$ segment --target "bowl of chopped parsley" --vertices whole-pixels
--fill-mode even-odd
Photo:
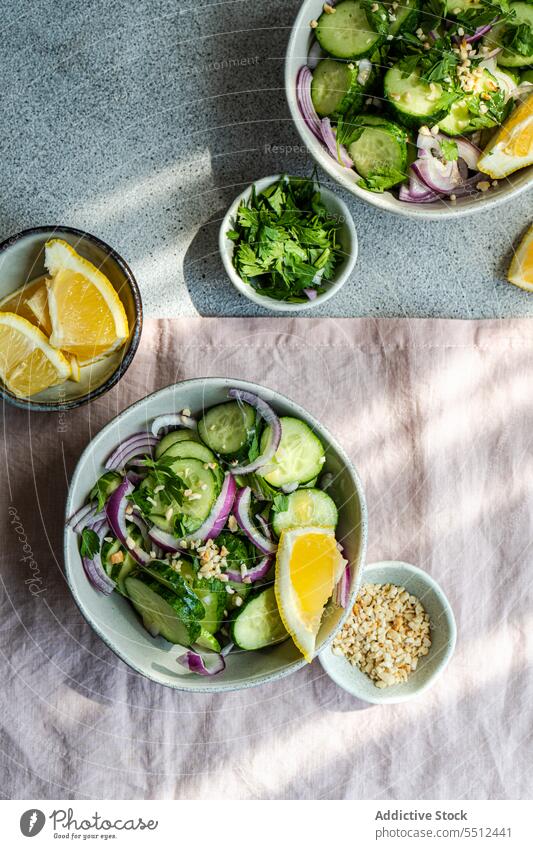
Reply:
[[[219,239],[220,253],[228,276],[238,291],[256,304],[275,311],[297,311],[317,306],[332,297],[348,279],[356,261],[358,249],[356,230],[348,207],[336,194],[319,184],[315,176],[308,178],[283,175],[274,175],[257,181],[237,197],[228,210],[222,222]]]

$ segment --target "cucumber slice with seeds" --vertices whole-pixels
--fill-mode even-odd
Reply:
[[[353,63],[340,62],[330,58],[326,58],[319,62],[313,73],[311,88],[311,97],[318,116],[341,116],[349,107],[359,109],[362,104],[364,87],[358,82],[359,68]]]
[[[287,510],[272,513],[272,527],[278,538],[282,531],[302,527],[328,527],[335,528],[338,521],[338,512],[335,504],[331,497],[321,490],[315,489],[301,489],[290,494],[287,498]]]
[[[206,469],[203,462],[194,458],[176,458],[171,465],[171,469],[184,481],[184,489],[190,489],[195,498],[184,496],[181,505],[174,501],[169,504],[166,500],[161,498],[161,492],[153,495],[154,505],[149,517],[152,522],[165,531],[172,532],[174,525],[175,518],[181,516],[188,517],[191,532],[200,526],[207,517],[218,494],[219,489],[217,480],[210,469]],[[154,482],[150,475],[140,486],[154,490]],[[172,509],[172,515],[167,519],[167,512]]]
[[[494,26],[490,32],[485,36],[484,43],[491,49],[501,47],[505,40],[505,36],[511,27],[526,26],[533,30],[533,3],[529,2],[515,2],[510,4],[509,9],[514,15],[513,19],[507,24],[505,23]],[[533,53],[527,56],[513,51],[505,47],[497,56],[497,64],[503,67],[526,67],[533,64]]]
[[[417,127],[423,123],[436,124],[439,118],[444,116],[450,107],[450,96],[439,83],[428,83],[421,79],[419,71],[415,70],[410,75],[405,75],[400,66],[396,64],[386,72],[384,79],[384,92],[391,108],[396,115],[404,124]]]
[[[377,191],[385,190],[404,180],[406,176],[408,153],[408,136],[402,128],[392,122],[378,119],[378,123],[370,120],[356,140],[350,144],[348,149],[356,170],[366,183],[367,187]],[[365,116],[361,116],[361,122],[365,124]]]
[[[182,429],[170,432],[163,437],[157,445],[155,449],[156,460],[163,454],[173,445],[182,441],[192,441],[199,442],[199,438],[196,431],[191,429]]]
[[[249,404],[233,401],[210,408],[199,422],[198,429],[199,435],[205,444],[213,451],[218,454],[227,455],[237,454],[249,441],[254,431],[256,418],[255,411]]]
[[[192,615],[186,602],[161,584],[147,576],[140,573],[125,579],[126,594],[141,617],[146,628],[151,632],[157,632],[171,643],[183,645],[190,645],[200,636],[201,627],[197,619]]]
[[[400,0],[393,9],[392,2],[384,2],[389,18],[389,33],[395,37],[398,33],[409,32],[414,32],[419,18],[419,0]]]
[[[324,448],[321,442],[308,425],[298,419],[290,417],[281,417],[282,436],[277,451],[261,475],[271,486],[278,487],[293,483],[304,483],[311,480],[319,474],[325,461]],[[269,426],[262,433],[260,451],[265,451],[269,435]]]
[[[377,32],[369,20],[363,3],[358,0],[345,0],[335,6],[335,14],[323,12],[318,19],[318,25],[314,31],[317,39],[322,49],[334,57],[348,59],[365,57],[374,51],[385,39],[385,34]],[[381,4],[375,4],[379,8],[374,14],[379,14],[385,24],[388,20],[386,11]]]
[[[243,650],[255,650],[270,646],[285,640],[289,636],[281,620],[273,586],[261,591],[246,601],[234,618],[230,627],[231,638],[237,647]]]

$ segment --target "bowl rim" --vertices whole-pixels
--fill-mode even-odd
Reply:
[[[417,688],[415,692],[390,696],[386,696],[386,690],[376,690],[376,696],[362,695],[354,689],[348,689],[333,673],[329,665],[329,658],[327,654],[330,650],[330,645],[320,652],[319,659],[321,666],[334,683],[354,697],[370,704],[397,704],[409,701],[423,694],[433,685],[446,669],[455,651],[457,639],[457,626],[453,609],[444,591],[438,582],[426,571],[406,561],[384,560],[365,565],[362,576],[364,582],[380,569],[393,569],[397,567],[401,567],[421,579],[433,591],[439,602],[447,622],[450,634],[448,643],[437,666],[424,682]]]
[[[256,293],[254,289],[243,281],[237,273],[232,263],[230,249],[226,233],[230,226],[230,220],[234,215],[241,200],[247,200],[254,186],[257,191],[262,191],[277,180],[283,175],[279,173],[255,180],[236,196],[230,205],[221,223],[219,231],[219,250],[225,270],[233,285],[239,293],[255,304],[271,311],[289,313],[313,309],[329,300],[344,286],[354,268],[358,255],[358,236],[353,217],[346,203],[330,188],[319,183],[320,191],[323,195],[327,205],[330,201],[338,205],[349,233],[350,243],[345,253],[346,259],[345,266],[339,274],[337,279],[331,284],[325,293],[317,296],[314,300],[300,304],[287,303]]]
[[[337,168],[333,160],[321,147],[305,124],[299,111],[296,99],[295,79],[292,74],[291,67],[296,50],[296,43],[300,30],[310,18],[309,8],[315,4],[318,8],[318,0],[304,0],[293,22],[285,55],[284,68],[284,81],[285,95],[291,118],[297,132],[307,151],[318,165],[340,186],[358,199],[382,211],[419,220],[439,220],[452,219],[491,210],[513,199],[533,186],[533,165],[529,166],[530,172],[529,178],[516,185],[510,185],[498,193],[486,192],[473,206],[463,206],[460,201],[455,205],[429,208],[427,204],[393,203],[387,192],[380,194],[366,191],[347,179]]]
[[[368,534],[368,512],[362,482],[356,469],[344,450],[326,428],[296,402],[279,392],[251,381],[221,377],[189,378],[170,384],[139,399],[117,414],[95,434],[81,454],[71,477],[65,505],[65,524],[63,532],[63,553],[66,579],[72,596],[84,619],[114,654],[137,673],[159,685],[180,691],[209,694],[242,690],[268,683],[285,677],[306,666],[307,662],[302,656],[287,667],[238,684],[214,683],[210,685],[201,682],[195,687],[186,686],[187,676],[176,682],[163,682],[140,668],[106,637],[99,627],[86,612],[71,580],[71,570],[73,566],[69,558],[69,535],[72,530],[66,523],[77,508],[73,503],[73,486],[81,476],[86,462],[94,448],[95,441],[103,439],[104,435],[113,429],[124,415],[158,397],[166,394],[178,387],[193,385],[204,385],[211,382],[226,384],[231,383],[249,391],[266,391],[281,398],[294,408],[294,413],[301,415],[328,440],[349,472],[359,502],[360,512],[360,538],[357,576],[353,584],[348,603],[335,631],[323,643],[321,652],[330,644],[343,624],[355,600],[363,576]],[[78,565],[82,569],[81,558]]]
[[[13,406],[35,412],[64,412],[78,407],[90,402],[109,391],[125,374],[132,362],[139,346],[143,324],[143,309],[141,293],[135,277],[130,267],[120,254],[103,240],[87,231],[63,225],[41,225],[20,231],[10,236],[0,243],[0,263],[3,254],[20,241],[29,236],[57,233],[59,238],[61,233],[77,236],[92,243],[105,252],[118,266],[128,284],[133,297],[135,312],[135,319],[130,339],[123,357],[115,370],[106,381],[84,395],[66,401],[56,402],[33,401],[15,396],[0,381],[0,397]]]

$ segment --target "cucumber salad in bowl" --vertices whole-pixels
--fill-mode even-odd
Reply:
[[[308,662],[314,658],[317,635],[328,601],[343,609],[348,603],[351,571],[335,532],[338,516],[336,503],[327,491],[333,475],[324,472],[325,447],[307,423],[293,416],[279,416],[265,400],[252,392],[230,387],[227,400],[193,415],[188,409],[154,418],[150,431],[136,433],[120,443],[105,461],[105,472],[96,480],[86,503],[66,523],[79,536],[79,550],[88,581],[103,594],[119,593],[130,601],[148,632],[182,648],[176,661],[189,672],[210,675],[223,672],[229,651],[256,651],[290,639]]]
[[[393,191],[401,202],[414,204],[459,198],[489,191],[496,180],[533,163],[532,144],[527,142],[533,117],[533,3],[502,0],[387,0],[344,0],[324,4],[321,14],[309,23],[312,40],[306,65],[301,66],[296,79],[298,109],[309,130],[340,165],[357,173],[357,185],[371,192]]]

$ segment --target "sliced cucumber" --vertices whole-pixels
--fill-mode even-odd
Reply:
[[[179,442],[175,442],[166,449],[159,457],[171,458],[169,457],[182,458],[191,457],[199,460],[203,463],[212,463],[216,461],[214,453],[202,443],[189,440],[180,440]]]
[[[364,127],[358,138],[349,145],[349,153],[354,163],[354,167],[362,178],[366,187],[376,191],[381,191],[389,188],[404,180],[406,176],[408,153],[408,136],[402,128],[391,122],[383,122],[377,125]]]
[[[313,73],[311,88],[311,97],[317,113],[321,116],[341,116],[349,107],[360,109],[363,99],[364,87],[358,82],[359,68],[353,63],[340,62],[330,58],[326,58],[319,62]]]
[[[190,645],[200,636],[201,627],[197,619],[191,616],[187,603],[157,581],[153,580],[148,576],[139,573],[134,576],[127,577],[125,581],[126,594],[141,617],[146,628],[152,633],[158,633],[171,643],[183,645]]]
[[[448,0],[447,8],[447,12],[452,15],[459,15],[468,10],[481,8],[483,4],[478,0]]]
[[[97,500],[98,504],[98,510],[102,509],[105,503],[112,493],[116,490],[123,480],[123,476],[113,470],[105,473],[99,478],[89,494],[89,500]]]
[[[273,645],[287,639],[288,635],[280,616],[273,586],[261,591],[246,601],[234,618],[230,627],[231,638],[237,647],[243,650],[255,650]]]
[[[196,578],[193,583],[193,591],[201,601],[205,610],[205,614],[201,622],[202,628],[207,632],[213,634],[217,632],[221,626],[229,597],[223,582],[215,578],[208,579],[204,578]]]
[[[450,102],[450,96],[439,83],[428,83],[421,79],[418,69],[405,76],[398,63],[387,71],[384,78],[384,92],[392,110],[403,123],[409,126],[418,126],[424,123],[435,123],[449,110]]]
[[[187,428],[170,432],[163,437],[157,445],[155,449],[155,453],[156,459],[166,452],[171,446],[182,441],[192,441],[199,442],[199,438],[195,430]]]
[[[495,126],[499,123],[503,115],[506,96],[500,83],[494,75],[486,68],[481,68],[482,74],[477,84],[478,88],[477,92],[453,103],[448,114],[439,120],[439,127],[441,131],[453,136],[470,133],[478,129]],[[491,100],[483,101],[489,108],[489,112],[479,116],[479,95],[482,93],[489,96]]]
[[[384,2],[389,18],[389,33],[394,36],[402,32],[414,32],[419,18],[419,0],[401,0],[396,4],[396,8],[392,7],[392,2]],[[391,20],[391,16],[396,19]]]
[[[104,542],[102,548],[102,562],[105,570],[109,577],[115,582],[117,591],[126,596],[124,581],[133,570],[137,568],[137,564],[130,554],[121,544],[117,538],[111,542]],[[122,562],[112,563],[112,556],[120,551],[123,556]]]
[[[292,483],[305,483],[318,475],[321,471],[325,458],[323,445],[308,425],[298,419],[290,417],[281,417],[282,436],[277,450],[262,476],[271,486],[278,487]],[[261,452],[266,450],[269,434],[268,426],[261,437]]]
[[[388,18],[384,7],[380,4],[375,4],[378,8],[372,16],[377,15],[382,20],[384,32],[377,32],[374,25],[369,19],[363,3],[358,0],[345,0],[335,6],[335,14],[322,13],[318,20],[318,25],[314,31],[317,39],[324,51],[337,58],[352,59],[365,57],[371,53],[385,40]]]
[[[199,646],[218,653],[221,651],[221,646],[219,642],[215,636],[203,628],[198,639],[197,637],[196,644]]]
[[[515,2],[510,4],[509,8],[510,12],[514,12],[514,17],[510,22],[497,25],[488,33],[484,40],[486,45],[493,49],[501,46],[510,30],[523,24],[533,30],[533,3],[529,2]],[[503,67],[526,67],[533,64],[533,53],[527,56],[513,51],[505,47],[497,56],[497,64]]]
[[[338,512],[335,504],[331,497],[321,490],[315,489],[301,489],[290,494],[287,499],[287,507],[284,511],[272,513],[272,527],[278,538],[283,530],[302,527],[328,527],[335,528],[338,520]]]
[[[245,403],[233,401],[213,407],[208,410],[200,421],[198,427],[199,434],[204,443],[217,454],[228,455],[237,454],[249,441],[254,431],[256,418],[254,408]]]
[[[199,594],[193,591],[187,581],[173,568],[163,561],[159,561],[155,560],[142,567],[142,571],[176,594],[180,598],[186,602],[192,616],[201,621],[205,615],[205,608]]]
[[[175,516],[186,516],[189,520],[189,528],[191,532],[201,525],[207,517],[218,494],[219,489],[217,480],[209,468],[204,468],[204,462],[194,458],[176,458],[171,465],[172,470],[183,480],[186,489],[190,489],[192,494],[199,496],[194,499],[184,495],[181,505],[174,501],[169,505],[167,501],[161,500],[161,492],[153,496],[155,503],[149,519],[160,528],[169,532],[173,531]],[[154,490],[154,481],[147,478],[148,483],[142,482],[146,486]],[[168,510],[172,510],[172,514],[168,517]]]

